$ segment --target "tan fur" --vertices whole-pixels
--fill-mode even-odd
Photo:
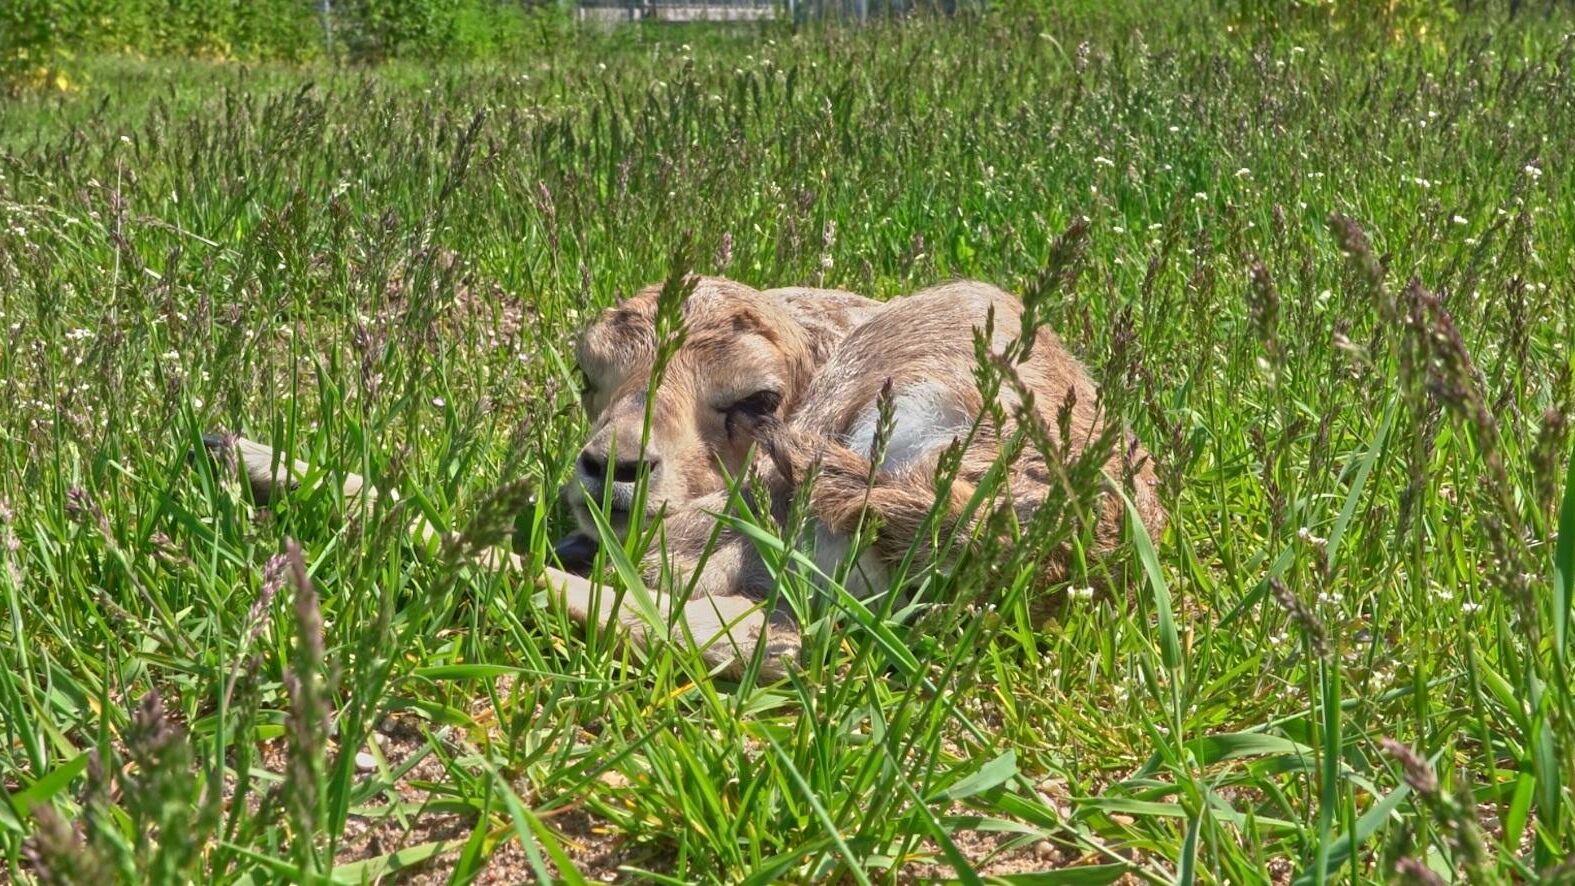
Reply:
[[[717,534],[714,515],[731,507],[724,477],[741,474],[756,442],[765,455],[754,466],[772,495],[772,516],[780,520],[802,481],[815,476],[809,495],[811,516],[830,532],[846,532],[873,515],[880,530],[872,551],[879,561],[895,561],[919,541],[919,529],[935,503],[934,478],[944,441],[910,448],[905,463],[872,468],[869,451],[858,451],[853,438],[889,383],[895,400],[921,388],[970,421],[985,408],[975,383],[974,332],[995,316],[990,351],[999,356],[1020,328],[1021,302],[991,285],[966,282],[943,285],[882,305],[845,294],[814,290],[755,291],[726,280],[703,279],[684,311],[690,332],[653,404],[652,447],[662,465],[652,473],[653,502],[667,505],[659,545],[644,563],[652,590],[633,588],[614,609],[614,594],[589,580],[548,568],[538,580],[576,623],[618,626],[640,645],[662,636],[697,649],[706,665],[733,676],[758,656],[764,678],[780,677],[801,648],[798,631],[786,614],[762,609],[770,579],[752,542],[733,533]],[[611,309],[586,331],[578,357],[594,384],[586,403],[595,420],[587,451],[605,453],[629,438],[631,414],[644,392],[654,351],[654,288]],[[1068,455],[1080,453],[1103,429],[1096,392],[1088,373],[1051,331],[1040,330],[1029,359],[1013,368],[1035,405],[1031,416]],[[1008,386],[1000,396],[1008,420],[976,435],[963,453],[962,469],[948,501],[947,516],[957,528],[973,489],[999,454],[1000,440],[1015,430],[1018,393]],[[1149,533],[1157,535],[1167,522],[1147,456],[1133,440],[1104,465],[1109,483],[1130,483],[1134,504]],[[1030,446],[1007,472],[1008,505],[1025,518],[1050,499],[1059,472]],[[307,472],[306,467],[249,441],[232,441],[259,499]],[[783,408],[730,434],[715,406],[767,383],[782,385]],[[1107,494],[1095,509],[1095,554],[1111,551],[1119,538],[1122,512],[1117,496]],[[495,569],[524,569],[518,558],[499,550],[482,555],[483,565]],[[1055,412],[1071,397],[1068,440],[1059,439]],[[692,594],[663,593],[657,580],[666,574],[685,584]],[[354,476],[345,478],[345,495],[373,494]],[[1064,551],[1045,552],[1049,572],[1064,566]],[[566,498],[582,513],[583,501],[566,489]],[[432,528],[420,522],[417,533],[430,536]]]
[[[663,466],[651,474],[648,502],[653,512],[670,501],[683,504],[724,487],[726,475],[741,473],[753,440],[729,433],[714,406],[768,386],[780,388],[784,398],[779,414],[786,414],[797,404],[814,373],[848,332],[881,308],[880,303],[843,291],[797,287],[759,291],[723,278],[700,278],[682,310],[686,336],[656,395],[649,448]],[[620,595],[594,581],[547,566],[536,581],[575,623],[618,628],[639,646],[665,634],[675,643],[698,649],[706,666],[733,676],[758,652],[762,655],[760,674],[769,680],[781,677],[783,664],[798,656],[798,631],[782,614],[765,612],[760,601],[736,594],[677,596],[654,589],[628,589]],[[604,312],[582,335],[577,356],[590,384],[584,406],[592,417],[592,436],[585,449],[603,458],[614,452],[638,453],[645,393],[656,348],[654,319],[660,286],[651,286]],[[212,438],[209,445],[225,458],[236,458],[257,502],[265,503],[311,474],[310,466],[245,438]],[[525,571],[524,562],[507,550],[493,548],[478,555],[480,565],[493,570]],[[342,492],[347,497],[375,498],[377,493],[357,475],[344,476]],[[583,526],[587,522],[581,489],[572,480],[563,492]],[[411,533],[427,541],[441,534],[425,520],[416,520]],[[705,540],[690,538],[680,546],[697,551]],[[642,598],[654,608],[654,620],[643,609]],[[739,559],[733,572],[750,567]]]
[[[905,390],[942,391],[971,422],[985,408],[976,382],[975,330],[984,330],[993,312],[992,354],[998,358],[1021,329],[1022,302],[989,284],[959,281],[894,300],[842,342],[805,393],[803,403],[787,421],[766,420],[751,430],[772,456],[762,475],[780,503],[814,472],[809,514],[831,533],[848,534],[873,518],[879,531],[872,549],[878,560],[895,565],[921,538],[921,530],[935,505],[935,476],[946,441],[941,441],[912,461],[892,470],[872,470],[869,451],[855,451],[847,445],[850,429],[873,410],[887,384],[899,399]],[[1033,401],[1033,415],[1054,444],[1074,457],[1104,432],[1095,386],[1085,369],[1050,329],[1039,329],[1029,359],[1014,368]],[[725,535],[698,577],[691,573],[703,553],[713,513],[728,510],[727,497],[713,494],[667,517],[666,567],[691,578],[702,593],[762,595],[770,582],[747,540]],[[1016,431],[1018,395],[1010,385],[999,394],[1008,420],[1002,428],[983,423],[963,453],[959,474],[952,487],[942,531],[955,529],[977,485],[1000,455],[1000,440]],[[1129,448],[1117,447],[1104,466],[1109,483],[1130,480],[1132,500],[1148,531],[1157,536],[1167,521],[1156,495],[1157,480],[1148,456],[1129,438]],[[1007,471],[1005,500],[1024,522],[1053,495],[1060,473],[1030,445]],[[1124,510],[1117,495],[1106,493],[1097,504],[1093,527],[1094,555],[1108,553],[1119,540]],[[1046,552],[1041,577],[1052,580],[1064,573],[1066,552]],[[1070,400],[1068,440],[1060,440],[1056,411]],[[1130,478],[1123,478],[1128,460],[1137,467]]]
[[[881,303],[842,291],[801,288],[757,290],[727,279],[701,277],[682,307],[684,336],[653,396],[648,391],[657,347],[655,322],[660,286],[651,286],[605,311],[582,335],[576,354],[588,383],[584,405],[591,419],[591,434],[581,453],[581,468],[562,491],[584,531],[595,532],[586,509],[586,486],[594,498],[604,476],[585,477],[610,461],[648,465],[646,514],[653,517],[666,504],[687,501],[724,489],[728,477],[742,474],[753,441],[747,435],[729,431],[726,406],[757,392],[767,390],[781,394],[780,415],[791,415],[818,369],[844,335],[879,310]],[[641,445],[647,410],[652,421],[643,453]],[[613,526],[621,533],[627,528],[619,518]]]

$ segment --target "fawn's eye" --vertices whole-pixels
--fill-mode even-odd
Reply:
[[[761,418],[775,413],[781,404],[782,397],[779,391],[769,390],[758,391],[734,402],[724,410],[730,417],[735,415],[753,418]]]

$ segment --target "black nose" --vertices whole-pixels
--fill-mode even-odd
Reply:
[[[653,473],[660,462],[656,459],[648,458],[643,460],[620,460],[613,464],[612,479],[615,483],[635,483],[642,469]],[[607,464],[606,459],[583,451],[579,459],[581,472],[585,477],[600,480],[607,476]]]

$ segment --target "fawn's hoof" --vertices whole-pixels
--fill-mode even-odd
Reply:
[[[588,575],[599,547],[598,541],[583,533],[575,532],[559,540],[554,546],[554,553],[564,570],[572,574],[583,576]]]

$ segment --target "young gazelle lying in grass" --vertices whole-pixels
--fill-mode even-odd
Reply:
[[[697,278],[687,286],[651,286],[605,312],[582,336],[578,356],[587,381],[582,402],[593,419],[593,433],[576,464],[577,477],[565,494],[587,534],[576,534],[558,545],[559,556],[571,572],[548,567],[539,580],[576,623],[622,624],[635,642],[648,642],[652,630],[631,594],[615,605],[615,593],[573,573],[588,571],[597,547],[585,497],[606,504],[606,515],[620,533],[626,532],[638,474],[646,510],[653,513],[726,488],[727,476],[743,473],[752,445],[734,426],[756,408],[791,410],[843,336],[882,309],[879,302],[836,290],[789,288],[761,291],[721,278]],[[757,635],[763,619],[758,601],[739,595],[678,601],[659,591],[650,595],[662,617],[683,611],[672,623],[677,642],[701,645],[706,663],[723,666],[739,658],[732,638]],[[263,504],[308,474],[310,467],[249,439],[209,437],[209,448],[228,447],[246,474],[254,499]],[[651,396],[647,394],[653,362],[657,359],[656,315],[664,298],[682,298],[683,344],[664,364],[663,383]],[[497,547],[478,555],[483,567],[526,569],[523,560]],[[361,477],[346,474],[342,493],[349,498],[376,495]],[[439,533],[423,519],[412,530],[425,540]],[[617,454],[639,452],[645,440],[644,459]],[[780,673],[773,663],[763,673]]]
[[[754,442],[765,457],[754,466],[768,497],[764,508],[779,527],[787,524],[794,499],[805,502],[816,570],[826,577],[843,573],[843,585],[857,597],[886,590],[903,561],[935,559],[930,540],[972,536],[990,511],[1005,507],[1020,526],[1047,504],[1073,508],[1079,498],[1092,498],[1089,555],[1109,554],[1119,540],[1125,506],[1109,486],[1088,497],[1069,487],[1066,465],[1102,445],[1110,448],[1102,466],[1106,484],[1131,483],[1130,499],[1148,533],[1160,533],[1167,517],[1157,498],[1154,468],[1136,441],[1108,432],[1091,377],[1051,331],[1037,327],[1023,340],[1023,303],[988,283],[958,282],[893,300],[843,340],[793,410],[746,410],[732,417],[731,432]],[[644,565],[648,581],[666,573],[695,598],[760,600],[770,596],[775,579],[753,540],[731,528],[718,531],[716,515],[735,510],[735,495],[724,489],[664,510],[660,547],[652,549]],[[1041,582],[1065,576],[1070,550],[1057,548],[1039,552]],[[769,654],[796,652],[798,638],[776,622]],[[981,389],[980,358],[1007,378],[987,399]],[[873,538],[852,564],[844,564],[861,530],[873,529]],[[942,470],[954,447],[955,470]]]
[[[1065,473],[1046,453],[1069,460],[1110,441],[1091,378],[1053,333],[1041,328],[1022,339],[1023,303],[991,285],[965,282],[943,285],[881,305],[838,294],[799,292],[797,304],[720,280],[701,280],[682,308],[686,336],[667,354],[659,340],[659,292],[650,289],[605,313],[583,336],[579,357],[588,381],[585,400],[595,424],[565,495],[585,533],[569,548],[586,557],[594,551],[595,509],[603,514],[601,533],[621,538],[641,523],[661,519],[660,539],[643,562],[646,582],[688,592],[648,592],[674,641],[698,647],[708,667],[733,674],[758,657],[762,676],[778,677],[800,649],[798,630],[786,613],[764,609],[774,577],[752,540],[716,522],[736,501],[727,480],[754,470],[768,494],[771,517],[784,522],[794,498],[807,502],[818,570],[831,576],[863,527],[874,527],[874,541],[860,553],[844,584],[856,594],[886,590],[892,566],[916,549],[933,558],[926,539],[971,532],[988,509],[1004,506],[1022,521],[1056,497]],[[549,568],[540,579],[577,623],[622,624],[636,642],[648,642],[655,628],[626,594],[621,605],[587,578]],[[1103,466],[1108,483],[1130,482],[1134,508],[1151,535],[1165,524],[1148,458],[1135,443],[1113,447]],[[265,496],[288,477],[268,448],[242,440],[237,450],[256,492]],[[1108,553],[1118,541],[1123,509],[1117,496],[1105,493],[1092,510],[1092,554]],[[980,357],[996,365],[1009,382],[981,392]],[[957,445],[957,467],[938,502],[937,472]],[[815,315],[818,336],[796,317],[816,303],[837,316]],[[483,558],[493,568],[522,565],[514,555],[499,551]],[[1066,551],[1043,552],[1052,576],[1065,567]],[[344,492],[361,495],[361,481],[351,477]],[[650,391],[652,368],[661,369],[662,383]],[[974,501],[984,485],[990,502]]]

